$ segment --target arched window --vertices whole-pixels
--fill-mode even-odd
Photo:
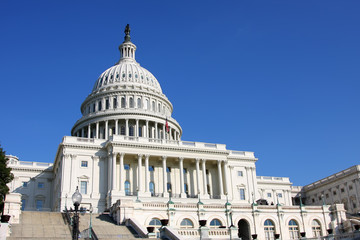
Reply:
[[[297,239],[301,238],[299,236],[299,227],[296,221],[294,220],[290,220],[289,223],[289,229],[290,239]]]
[[[137,108],[142,108],[142,105],[141,98],[138,98],[137,101]]]
[[[145,101],[145,105],[147,110],[150,110],[150,106],[149,101],[147,98]]]
[[[134,108],[134,99],[131,97],[129,100],[129,106],[130,108]]]
[[[134,136],[134,127],[133,126],[129,126],[129,136]]]
[[[155,195],[155,186],[154,182],[151,181],[149,184],[149,189],[152,197],[153,196]]]
[[[155,231],[154,231],[159,239],[160,237],[159,227],[160,228],[162,226],[160,220],[156,218],[154,218],[149,222],[149,226],[152,227],[156,228],[155,229]]]
[[[152,105],[152,110],[155,111],[155,102],[153,100]]]
[[[319,221],[314,219],[312,222],[312,227],[313,237],[317,237],[321,236],[321,226],[319,222]]]
[[[274,240],[275,238],[275,228],[274,224],[271,220],[267,219],[264,224],[265,238],[267,240]]]
[[[125,127],[126,126],[121,126],[120,130],[120,134],[123,135],[125,135],[126,132],[124,131],[126,130]]]
[[[220,220],[216,219],[213,219],[210,223],[210,228],[217,228],[221,226],[222,225]]]
[[[193,228],[194,226],[193,227],[193,222],[189,219],[186,218],[182,220],[180,224],[180,227],[183,228]]]
[[[130,190],[130,182],[129,181],[125,181],[125,193],[128,197],[131,193]]]
[[[121,108],[125,108],[126,106],[126,101],[125,97],[122,97],[121,100]]]
[[[158,107],[158,112],[161,112],[161,104],[159,102]]]

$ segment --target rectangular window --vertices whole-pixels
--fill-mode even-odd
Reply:
[[[341,191],[343,194],[345,190],[344,189],[343,187],[341,190]]]
[[[81,181],[81,187],[80,192],[83,194],[87,194],[87,181]]]
[[[43,182],[39,182],[38,184],[38,188],[44,188],[44,183]]]
[[[142,138],[142,127],[139,126],[138,133],[140,138],[141,136]]]
[[[117,99],[115,96],[113,99],[113,108],[117,108]]]
[[[267,193],[267,197],[269,198],[273,196],[272,195],[271,193]]]
[[[278,193],[278,197],[281,198],[283,197],[282,193]]]
[[[100,100],[98,103],[98,111],[101,111],[102,109],[102,105]]]
[[[245,200],[245,189],[240,189],[240,200]]]
[[[353,189],[352,185],[349,185],[349,190],[352,190]]]
[[[22,205],[21,206],[21,210],[24,210],[26,206],[26,199],[22,199],[21,201]]]
[[[95,102],[93,105],[92,112],[95,112]]]
[[[185,168],[183,168],[183,173],[186,174],[187,173],[187,169]]]
[[[28,182],[22,182],[22,186],[25,187],[29,186],[28,185]]]
[[[242,177],[243,175],[243,171],[238,171],[238,176]]]
[[[109,99],[106,99],[105,103],[106,105],[106,109],[109,109],[110,107]]]
[[[130,165],[128,164],[124,164],[124,169],[126,170],[130,170]]]
[[[149,166],[149,171],[152,172],[154,171],[154,166]]]
[[[312,203],[316,202],[315,201],[315,199],[312,199]]]
[[[336,195],[337,194],[336,191],[333,191],[333,195]]]
[[[43,200],[36,200],[36,210],[41,211],[43,207]]]
[[[81,161],[81,167],[88,167],[88,161]]]

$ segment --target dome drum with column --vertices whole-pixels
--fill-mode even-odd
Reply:
[[[174,140],[180,140],[182,133],[182,129],[175,119],[171,117],[173,107],[171,103],[163,93],[159,83],[155,77],[149,71],[142,67],[136,62],[135,57],[136,46],[130,40],[130,31],[126,32],[125,40],[119,47],[121,55],[119,62],[102,73],[95,84],[92,93],[86,98],[81,107],[82,118],[77,121],[72,129],[72,136],[91,138],[95,138],[108,139],[110,135],[120,135],[151,138]]]

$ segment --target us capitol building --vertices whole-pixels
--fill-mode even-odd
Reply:
[[[10,186],[12,193],[21,193],[21,211],[63,211],[66,205],[72,206],[71,197],[78,186],[83,198],[81,207],[89,209],[91,205],[95,212],[108,211],[117,223],[131,225],[140,235],[147,237],[146,227],[155,226],[155,233],[159,231],[161,219],[168,219],[168,225],[164,234],[168,236],[176,236],[180,239],[198,239],[199,235],[211,238],[232,238],[252,239],[251,235],[256,234],[258,239],[275,239],[274,234],[279,234],[282,239],[300,239],[300,233],[305,233],[308,238],[328,235],[327,229],[340,231],[346,218],[343,204],[310,206],[302,204],[299,187],[294,187],[288,178],[257,176],[255,166],[257,159],[253,152],[232,150],[227,149],[225,144],[221,144],[186,141],[181,139],[183,131],[179,123],[172,117],[173,106],[162,90],[158,81],[151,72],[140,66],[135,57],[137,46],[131,42],[129,25],[126,27],[124,41],[119,47],[121,57],[117,63],[103,72],[96,81],[91,92],[81,105],[82,117],[76,122],[71,130],[71,136],[65,136],[59,146],[53,164],[21,161],[14,156],[9,156],[9,164],[15,177]],[[203,230],[199,232],[199,220],[207,220]]]

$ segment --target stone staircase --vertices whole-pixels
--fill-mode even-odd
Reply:
[[[20,224],[11,224],[11,235],[6,240],[27,240],[36,239],[43,240],[47,239],[56,240],[64,239],[68,240],[71,239],[71,233],[70,229],[65,220],[60,212],[38,212],[22,211],[20,218]]]
[[[108,240],[123,239],[134,239],[139,238],[136,232],[132,228],[122,225],[117,225],[108,214],[104,213],[105,214],[92,214],[92,227],[97,236],[100,240],[104,239]],[[80,216],[79,228],[80,232],[84,230],[89,228],[90,218],[90,213],[82,214]]]
[[[12,224],[11,229],[11,235],[6,240],[64,240],[71,240],[71,229],[62,213],[58,212],[37,212],[23,211],[20,218],[20,224]],[[129,240],[139,238],[133,229],[123,225],[117,225],[108,214],[92,214],[92,226],[99,240],[131,239]],[[90,218],[90,213],[80,214],[79,227],[80,232],[89,228]]]

